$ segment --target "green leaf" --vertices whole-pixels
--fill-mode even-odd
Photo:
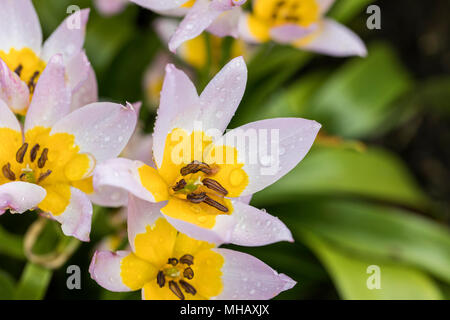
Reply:
[[[355,58],[333,73],[315,93],[310,102],[306,116],[322,123],[326,132],[349,138],[357,138],[378,135],[384,130],[396,124],[399,117],[395,116],[396,107],[395,102],[412,88],[412,80],[400,61],[391,48],[383,44],[377,44],[369,47],[369,55],[366,59]],[[296,86],[291,89],[296,91]]]
[[[339,250],[318,237],[309,234],[305,238],[310,247],[315,251],[328,270],[338,290],[341,297],[345,299],[351,299],[370,300],[375,299],[394,300],[433,300],[442,299],[442,296],[434,281],[425,274],[413,268],[409,267],[377,260],[373,258],[369,259],[362,259]],[[378,266],[380,273],[380,289],[369,289],[367,282],[369,277],[373,276],[373,272],[368,271],[368,267],[373,265]]]
[[[12,234],[8,232],[0,226],[0,253],[12,257],[19,259],[25,259],[23,248],[23,241],[21,237],[17,235]]]
[[[450,284],[450,234],[449,229],[430,220],[404,210],[383,205],[354,200],[333,200],[321,198],[318,200],[304,200],[298,203],[278,206],[278,210],[287,213],[283,218],[292,231],[300,236],[306,232],[311,232],[346,250],[363,257],[368,257],[389,263],[399,262],[417,267],[430,273],[444,281]]]
[[[14,280],[9,274],[1,270],[0,271],[0,300],[9,300],[13,299],[15,287]]]
[[[15,298],[19,300],[38,300],[43,299],[45,295],[52,276],[52,271],[31,263],[28,263],[25,268],[23,272],[19,283],[17,289]]]
[[[106,71],[114,59],[136,30],[134,26],[135,9],[130,7],[126,12],[118,16],[106,19],[100,17],[96,19],[91,19],[88,26],[88,31],[86,35],[86,40],[85,44],[87,55],[95,69],[101,78],[102,73]]]
[[[374,0],[340,0],[335,2],[328,15],[333,18],[341,22],[346,22],[350,20],[355,16],[366,9],[370,4],[374,2]]]
[[[390,153],[379,148],[369,148],[361,152],[340,147],[317,147],[313,148],[301,163],[288,174],[271,186],[256,194],[254,198],[259,205],[266,205],[272,203],[279,203],[285,200],[294,198],[299,195],[335,194],[362,196],[417,207],[426,207],[428,202],[424,194],[418,187],[408,171],[400,160]]]

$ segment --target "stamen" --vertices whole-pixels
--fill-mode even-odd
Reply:
[[[180,262],[189,266],[193,264],[194,257],[193,256],[189,254],[187,254],[183,255],[180,259]]]
[[[192,193],[187,195],[187,198],[190,202],[198,204],[199,203],[203,202],[207,197],[205,192],[200,192],[202,193]]]
[[[208,178],[206,178],[202,180],[203,185],[204,185],[208,188],[217,192],[225,196],[229,193],[228,192],[220,183],[215,180]]]
[[[185,176],[189,174],[196,173],[200,171],[208,175],[209,175],[215,172],[213,170],[208,164],[201,162],[195,160],[186,166],[180,169],[181,176]]]
[[[164,273],[163,271],[159,271],[157,275],[157,284],[158,284],[160,288],[164,287],[165,283],[165,278]]]
[[[23,68],[22,64],[18,64],[20,65],[13,71],[20,77],[21,73],[23,69]]]
[[[30,154],[30,158],[31,162],[34,162],[37,156],[37,154],[40,148],[40,146],[41,145],[37,144],[31,149]]]
[[[19,149],[16,154],[16,161],[19,163],[23,163],[24,157],[27,151],[28,147],[28,143],[24,143]]]
[[[181,179],[181,180],[177,182],[175,186],[172,188],[175,192],[183,189],[186,185],[187,184],[185,180],[183,179]]]
[[[191,294],[194,295],[195,295],[197,291],[196,290],[192,285],[187,282],[183,280],[180,280],[179,282],[180,284],[186,292]]]
[[[170,282],[169,280],[169,289],[181,300],[185,300],[185,297],[181,290],[179,286],[175,281],[171,280]]]
[[[36,83],[36,79],[39,75],[40,73],[39,71],[35,71],[30,79],[28,83],[28,88],[29,86],[30,93],[33,93],[35,89]]]
[[[4,176],[8,179],[12,181],[13,181],[17,178],[16,177],[14,173],[11,169],[11,167],[10,163],[7,163],[7,164],[3,166],[2,171]]]
[[[168,261],[168,263],[174,266],[176,266],[178,263],[178,259],[174,258],[169,258]]]
[[[190,280],[193,279],[194,275],[194,272],[192,268],[189,267],[184,270],[183,275],[184,277]]]
[[[51,174],[52,172],[51,170],[47,170],[47,172],[40,174],[39,179],[38,177],[37,183],[40,183],[41,182]]]
[[[219,210],[220,211],[224,212],[228,212],[229,211],[228,208],[216,201],[207,196],[206,197],[203,201],[204,202],[209,205]]]
[[[45,165],[45,164],[48,159],[48,148],[44,148],[44,149],[39,159],[38,160],[38,167],[42,169]]]

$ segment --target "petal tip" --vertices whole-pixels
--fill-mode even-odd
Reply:
[[[283,291],[288,290],[294,287],[297,283],[297,282],[288,276],[284,274],[279,274],[279,278],[284,284]]]

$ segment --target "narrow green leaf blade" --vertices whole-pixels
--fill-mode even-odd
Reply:
[[[16,295],[16,299],[21,300],[39,300],[44,298],[49,284],[52,276],[52,271],[32,263],[28,263],[25,268],[23,272],[19,283],[17,288]]]

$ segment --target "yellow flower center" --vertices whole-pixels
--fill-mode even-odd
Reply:
[[[306,27],[318,21],[320,16],[319,7],[316,0],[257,0],[254,11],[255,16],[265,21],[274,27],[290,23],[297,24],[301,26]]]
[[[140,182],[154,195],[156,201],[170,200],[162,210],[163,213],[175,218],[198,225],[204,228],[211,228],[215,225],[216,217],[223,214],[232,214],[233,210],[232,202],[227,197],[238,197],[248,184],[248,176],[242,168],[244,164],[238,162],[237,150],[233,147],[223,146],[213,146],[211,138],[204,133],[195,131],[191,135],[181,129],[175,129],[167,136],[162,165],[156,170],[147,166],[139,167]]]
[[[86,192],[91,192],[92,184],[87,177],[92,171],[95,165],[93,157],[87,154],[78,153],[79,147],[75,145],[75,139],[73,135],[62,133],[55,134],[50,136],[50,128],[36,127],[26,133],[25,142],[23,142],[21,133],[5,128],[0,128],[0,139],[4,142],[0,146],[0,165],[1,169],[0,180],[0,185],[12,181],[24,181],[42,186],[47,192],[46,198],[39,204],[39,208],[54,215],[62,214],[70,201],[70,186],[75,186]]]
[[[250,31],[255,37],[261,41],[267,41],[270,37],[269,32],[270,28],[281,26],[287,24],[295,24],[303,27],[307,27],[319,21],[320,17],[320,9],[316,0],[257,0],[254,6],[253,14],[249,15],[248,20],[248,26]]]
[[[160,218],[155,221],[154,225],[146,227],[146,231],[137,235],[134,241],[135,251],[122,259],[121,264],[121,276],[123,283],[132,290],[144,288],[145,298],[153,300],[180,299],[207,299],[218,295],[223,289],[223,284],[221,278],[224,260],[221,255],[211,250],[215,246],[207,242],[196,240],[176,231],[165,219]]]
[[[12,71],[14,71],[28,86],[31,94],[33,93],[37,82],[40,75],[46,67],[46,63],[37,56],[32,50],[28,48],[24,48],[20,50],[12,49],[7,53],[1,50],[0,51],[0,57]]]

